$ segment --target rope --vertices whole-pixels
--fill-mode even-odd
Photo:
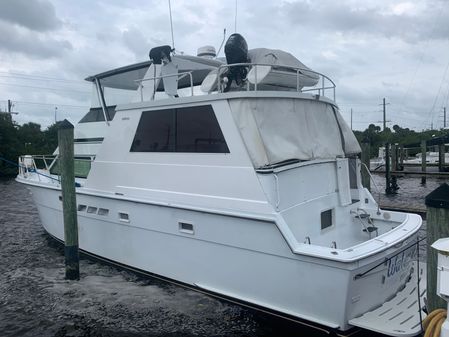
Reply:
[[[27,166],[17,164],[17,163],[11,161],[2,157],[0,157],[0,160],[9,164],[16,167],[21,168],[25,168],[30,172],[35,173],[38,175],[60,182],[59,179],[55,178],[51,176],[46,175],[39,172],[35,169],[31,169],[26,167]]]
[[[425,331],[424,337],[436,337],[440,336],[441,328],[447,317],[447,310],[443,309],[437,309],[433,311],[424,319],[424,320],[422,324]]]
[[[362,277],[373,270],[387,262],[405,251],[411,247],[412,246],[410,246],[401,250],[395,254],[388,258],[386,258],[381,262],[373,267],[362,273],[356,274],[354,277],[354,279],[358,279]],[[426,240],[426,236],[422,238],[417,240],[417,248],[419,251],[419,243],[424,240]]]

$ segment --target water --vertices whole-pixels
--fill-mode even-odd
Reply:
[[[182,336],[321,336],[298,324],[215,299],[205,295],[157,280],[140,277],[130,272],[86,259],[80,261],[81,281],[68,281],[64,279],[64,257],[62,247],[47,236],[41,226],[37,211],[26,188],[12,180],[0,180],[0,337],[17,336],[94,337]],[[426,189],[417,185],[410,180],[398,181],[401,188],[398,195],[381,199],[391,205],[402,204],[422,206],[423,197],[440,182],[428,182]],[[376,177],[380,186],[382,181]],[[363,331],[362,336],[369,335]]]
[[[427,181],[425,185],[421,185],[421,178],[403,177],[398,177],[397,182],[399,189],[395,195],[385,195],[385,175],[375,174],[373,176],[375,184],[377,185],[378,189],[371,182],[371,192],[376,200],[377,202],[379,195],[378,191],[380,191],[380,206],[386,207],[412,209],[423,212],[426,208],[424,201],[426,196],[442,184],[449,182],[449,178],[427,178]]]

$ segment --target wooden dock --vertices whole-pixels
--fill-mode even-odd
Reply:
[[[424,171],[426,172],[420,171],[390,171],[390,174],[394,176],[407,176],[420,177],[424,176],[433,177],[442,177],[449,178],[449,172],[432,172]],[[374,170],[370,172],[372,173],[377,174],[386,174],[386,170]]]

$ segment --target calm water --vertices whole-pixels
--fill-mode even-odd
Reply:
[[[0,337],[19,336],[91,337],[96,336],[112,337],[137,336],[320,336],[297,324],[212,298],[208,296],[160,281],[141,277],[101,263],[83,259],[80,264],[81,281],[65,281],[64,276],[64,257],[62,248],[46,235],[40,224],[37,211],[26,188],[12,180],[0,180]],[[383,198],[383,202],[421,205],[424,196],[441,182],[429,182],[426,188],[419,186],[409,180],[399,184],[401,188],[398,195],[390,198]],[[367,336],[366,332],[358,335]]]
[[[374,174],[373,176],[375,184],[376,184],[378,188],[377,190],[373,183],[371,185],[371,191],[375,199],[378,200],[379,195],[378,190],[380,191],[380,203],[382,206],[395,207],[404,207],[408,209],[416,209],[421,211],[425,211],[425,207],[424,200],[427,195],[442,184],[445,183],[449,183],[447,178],[438,179],[434,178],[427,178],[427,181],[425,185],[421,185],[421,178],[400,177],[396,180],[399,187],[398,194],[387,196],[385,194],[385,176],[378,174]]]

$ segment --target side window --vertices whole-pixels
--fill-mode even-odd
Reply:
[[[143,112],[131,148],[131,152],[175,152],[175,127],[176,109],[168,109],[166,110],[161,110],[147,111]]]
[[[78,122],[80,123],[97,122],[106,120],[104,118],[104,116],[103,111],[101,107],[96,107],[98,108],[90,108],[89,112]],[[115,110],[116,106],[115,105],[113,106],[109,106],[107,107],[107,111],[109,119],[107,120],[113,120],[116,111]]]
[[[173,109],[146,111],[143,112],[130,150],[132,152],[165,152],[204,153],[230,153],[211,105],[199,106]]]

